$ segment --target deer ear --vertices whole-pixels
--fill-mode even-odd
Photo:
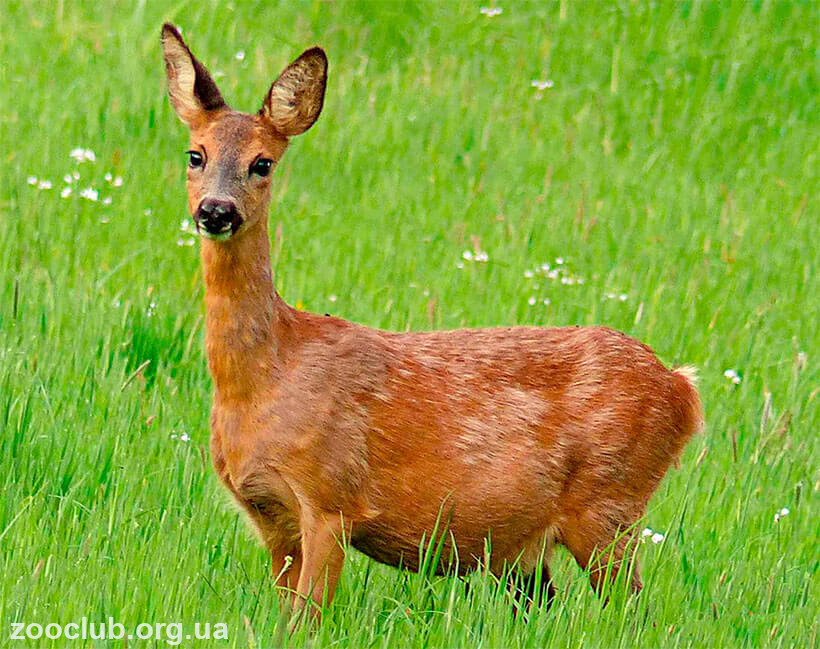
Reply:
[[[327,79],[328,62],[324,51],[317,46],[306,51],[286,68],[273,83],[264,101],[260,114],[268,119],[277,131],[286,136],[298,135],[309,129],[317,120],[322,109]]]
[[[177,28],[167,22],[163,27],[161,37],[167,77],[169,97],[174,109],[183,122],[191,126],[202,120],[208,111],[215,110],[227,106],[218,88],[203,64],[196,59],[183,40]]]

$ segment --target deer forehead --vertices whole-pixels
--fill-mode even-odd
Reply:
[[[193,145],[203,147],[207,152],[209,160],[230,163],[246,162],[259,156],[268,157],[278,160],[287,148],[287,139],[275,132],[261,116],[227,111],[218,115],[200,128],[192,131],[191,140]]]

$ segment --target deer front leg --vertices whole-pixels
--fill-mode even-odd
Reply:
[[[239,480],[223,479],[238,501],[248,514],[256,529],[261,540],[270,553],[272,576],[286,605],[291,605],[295,596],[302,564],[298,512],[298,506],[281,479],[275,472],[268,471],[264,473],[248,471]]]
[[[271,570],[274,583],[280,595],[283,606],[289,609],[293,602],[297,591],[298,579],[301,571],[302,557],[300,544],[290,526],[286,517],[282,516],[277,517],[270,514],[261,512],[259,508],[250,505],[240,500],[255,528],[260,539],[270,554],[271,560]]]
[[[297,593],[294,607],[297,613],[308,607],[313,618],[319,620],[323,604],[329,605],[333,598],[345,555],[343,544],[343,526],[341,516],[337,514],[318,517],[310,521],[302,530],[302,563],[297,588]]]
[[[298,581],[301,570],[302,559],[301,550],[298,544],[285,543],[271,534],[266,540],[265,544],[270,553],[272,575],[275,581],[275,585],[283,590],[283,598],[291,603],[297,591]],[[264,524],[259,527],[265,532]]]

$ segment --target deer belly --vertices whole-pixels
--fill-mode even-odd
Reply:
[[[489,555],[491,567],[515,561],[525,552],[542,543],[550,546],[556,508],[547,499],[548,491],[537,487],[537,479],[530,480],[528,484],[518,484],[512,479],[502,486],[485,477],[474,482],[466,481],[460,485],[432,479],[416,482],[416,490],[398,490],[392,494],[383,492],[391,500],[379,502],[378,515],[355,526],[351,540],[354,548],[383,563],[417,570],[424,561],[425,554],[439,552],[441,562],[436,571],[444,571],[457,564],[459,573],[476,568]]]

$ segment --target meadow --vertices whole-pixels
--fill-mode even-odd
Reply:
[[[187,647],[818,647],[820,307],[820,5],[813,2],[499,2],[500,14],[474,2],[47,2],[7,0],[0,11],[0,646],[165,646],[168,641],[12,640],[12,624],[116,620],[131,628],[141,622],[226,623],[228,640],[182,642]],[[271,229],[276,286],[289,303],[395,331],[471,326],[606,324],[650,344],[666,363],[698,366],[707,424],[651,501],[644,525],[663,537],[647,538],[638,551],[646,588],[637,599],[618,588],[605,608],[567,554],[557,551],[552,569],[559,595],[552,606],[514,617],[504,587],[487,574],[460,580],[396,572],[351,551],[338,592],[319,630],[286,632],[265,555],[211,470],[208,450],[210,389],[202,345],[203,306],[198,247],[185,211],[185,134],[166,98],[159,35],[163,20],[177,22],[233,107],[254,112],[280,69],[308,46],[323,45],[331,62],[325,109],[316,126],[295,141],[275,173]]]

